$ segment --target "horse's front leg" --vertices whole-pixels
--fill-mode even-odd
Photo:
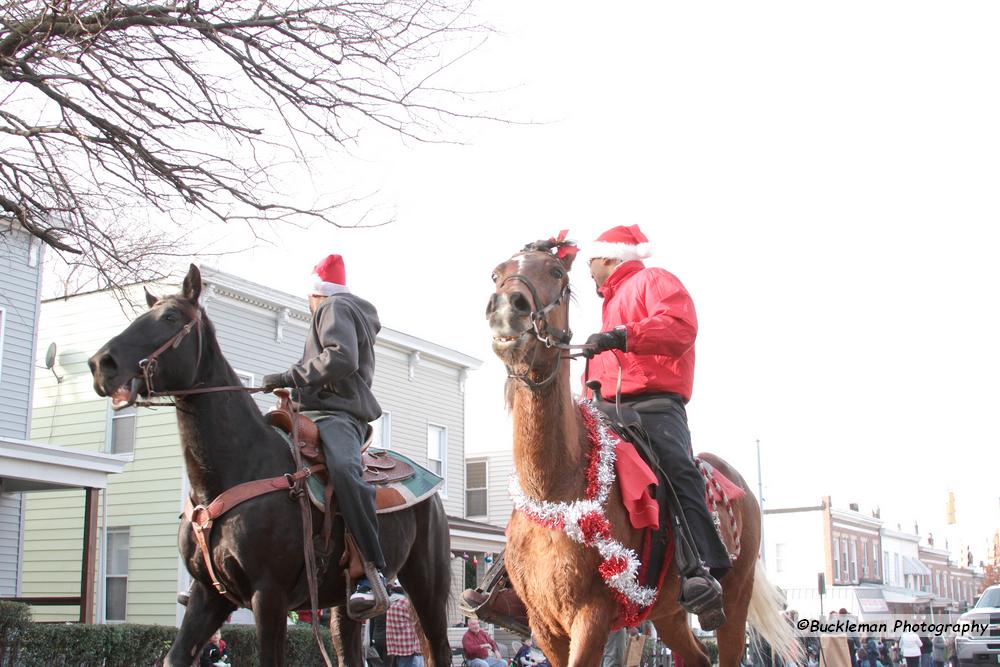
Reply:
[[[331,625],[331,637],[337,657],[338,665],[349,667],[364,667],[364,649],[361,632],[361,624],[348,616],[345,606],[342,605],[332,608]]]
[[[573,620],[570,630],[570,641],[568,667],[596,667],[600,665],[603,652],[609,636],[612,622],[617,610],[612,606],[603,601],[596,602],[580,608]]]
[[[251,607],[254,614],[260,651],[260,666],[265,667],[283,667],[286,663],[284,658],[287,636],[287,596],[280,586],[264,583],[255,590],[251,602]]]
[[[178,633],[164,661],[164,665],[171,667],[188,667],[197,660],[202,649],[212,635],[236,609],[232,603],[213,589],[195,580],[192,587],[189,601]]]

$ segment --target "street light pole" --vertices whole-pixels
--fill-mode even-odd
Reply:
[[[764,516],[763,512],[764,506],[763,486],[762,481],[760,440],[756,439],[757,464],[758,480],[758,498],[761,511],[761,531],[760,554],[761,561],[766,567],[766,544],[764,538]]]

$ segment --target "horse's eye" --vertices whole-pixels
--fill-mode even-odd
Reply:
[[[549,272],[554,278],[559,279],[563,278],[565,276],[565,272],[561,268],[555,267]]]
[[[491,280],[495,283],[496,283],[499,277],[498,272],[494,271],[491,276]]]
[[[179,319],[177,314],[171,311],[167,311],[162,318],[169,323],[176,323]]]

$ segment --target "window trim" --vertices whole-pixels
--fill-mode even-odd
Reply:
[[[102,622],[106,624],[120,624],[128,622],[128,595],[129,573],[129,562],[131,554],[131,529],[127,526],[113,526],[107,528],[104,534],[104,556],[103,573],[104,579],[102,589],[104,603],[102,611]],[[108,578],[125,578],[125,607],[122,619],[108,619]],[[109,546],[111,534],[124,534],[128,539],[126,553],[127,551],[125,574],[109,574],[109,569],[111,554]]]
[[[392,411],[387,410],[383,410],[382,415],[377,419],[369,424],[375,429],[374,424],[381,421],[380,432],[380,437],[378,442],[372,441],[372,446],[386,450],[391,450],[392,424]]]
[[[448,458],[449,440],[448,427],[443,424],[428,421],[425,431],[425,443],[429,445],[429,440],[430,430],[432,427],[440,429],[444,435],[444,451],[442,452],[441,469],[441,476],[444,482],[439,492],[440,496],[444,499],[448,499]],[[429,447],[425,451],[428,461],[430,461],[429,451]]]
[[[254,387],[255,383],[256,375],[251,372],[242,371],[234,368],[234,372],[237,376],[243,386],[248,387]]]
[[[466,477],[465,493],[466,491],[465,504],[465,515],[467,518],[472,517],[489,517],[489,470],[490,466],[488,457],[478,457],[470,460],[466,460],[466,467],[465,471]],[[473,515],[468,513],[468,492],[471,491],[485,491],[485,513]],[[484,480],[484,487],[469,487],[468,482],[468,467],[470,463],[482,463],[485,465]]]
[[[135,448],[138,440],[137,433],[137,423],[138,411],[136,407],[132,406],[123,409],[131,410],[132,412],[124,414],[114,411],[110,397],[107,402],[106,436],[105,441],[105,452],[111,454],[118,456],[123,456],[134,457]],[[132,447],[130,451],[117,453],[113,451],[113,432],[114,420],[126,417],[130,416],[134,419]]]

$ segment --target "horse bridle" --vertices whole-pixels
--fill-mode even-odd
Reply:
[[[146,393],[149,398],[178,397],[199,394],[226,391],[244,391],[250,393],[262,391],[260,388],[231,385],[212,387],[199,387],[183,390],[156,391],[153,382],[153,378],[158,365],[158,358],[169,349],[176,349],[193,330],[197,332],[197,356],[194,368],[197,372],[202,356],[202,324],[201,309],[196,306],[189,308],[181,308],[182,312],[191,320],[146,357],[137,363],[146,386]],[[159,403],[147,400],[145,401],[133,401],[132,404],[143,407],[174,406],[172,402]],[[136,377],[132,382],[131,396],[137,395],[137,386],[140,378]]]
[[[550,330],[546,315],[570,296],[570,288],[568,276],[559,294],[554,300],[542,307],[538,305],[540,301],[538,291],[529,277],[520,273],[508,275],[496,288],[501,290],[509,281],[518,281],[526,287],[530,295],[532,311],[528,314],[532,324],[531,328],[524,331],[521,336],[531,333],[548,348],[556,348],[562,350],[582,349],[589,346],[570,344],[572,332],[569,328]],[[526,372],[522,374],[514,373],[507,367],[508,377],[519,381],[532,390],[541,388],[553,381],[558,374],[564,354],[560,354],[551,373],[539,382],[532,381]],[[538,252],[550,256],[545,251],[536,250],[528,252]],[[511,259],[528,253],[522,252],[514,255]],[[534,355],[529,365],[533,365]]]

